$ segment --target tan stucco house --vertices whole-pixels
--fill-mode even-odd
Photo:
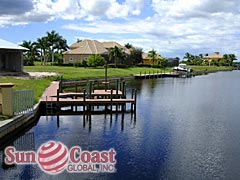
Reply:
[[[0,71],[1,73],[10,72],[23,72],[23,51],[29,50],[28,49],[17,45],[7,41],[0,39]]]
[[[102,42],[103,45],[108,51],[112,48],[116,46],[117,47],[123,51],[124,53],[130,55],[130,53],[131,53],[129,49],[128,49],[124,46],[123,46],[120,44],[114,41],[110,41],[106,42]]]
[[[70,46],[70,50],[63,53],[63,62],[66,64],[72,63],[79,62],[87,61],[87,58],[92,55],[100,55],[104,57],[106,59],[108,59],[109,50],[114,47],[116,46],[121,49],[122,49],[124,53],[129,55],[130,54],[130,50],[116,42],[112,41],[106,42],[100,42],[96,40],[84,40],[77,43],[75,43]]]
[[[83,40],[70,46],[70,50],[63,53],[63,62],[66,64],[72,63],[79,62],[87,61],[87,58],[92,55],[100,55],[104,56],[109,53],[108,52],[105,48],[102,43],[96,40]]]
[[[203,59],[207,60],[211,60],[209,61],[216,59],[216,60],[220,60],[224,58],[223,57],[222,54],[221,56],[219,52],[214,52],[213,54],[206,56],[203,57]]]
[[[151,64],[157,65],[158,63],[158,61],[160,57],[158,54],[157,58],[154,59],[154,62],[152,62],[152,58],[148,56],[148,53],[144,52],[142,54],[143,65],[153,65]]]

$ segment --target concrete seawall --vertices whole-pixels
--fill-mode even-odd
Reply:
[[[31,127],[33,127],[29,125],[36,123],[37,120],[39,116],[39,111],[40,103],[39,103],[34,106],[34,109],[32,113],[28,113],[28,114],[14,116],[12,119],[9,119],[4,121],[0,121],[0,149],[2,145],[7,143],[12,139],[13,139],[15,135],[20,133],[24,129]]]

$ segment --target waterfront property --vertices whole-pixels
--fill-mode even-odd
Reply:
[[[25,48],[24,48],[10,42],[0,39],[0,72],[1,74],[11,72],[23,72],[23,52],[29,50]]]

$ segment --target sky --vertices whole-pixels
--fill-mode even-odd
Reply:
[[[19,43],[26,40],[36,41],[37,38],[45,36],[46,32],[54,30],[66,39],[69,45],[73,44],[78,39],[95,39],[101,41],[117,41],[123,45],[129,43],[136,47],[140,47],[147,52],[153,48],[161,55],[165,57],[178,57],[183,58],[186,52],[196,55],[201,54],[213,54],[216,50],[222,54],[228,54],[233,53],[240,59],[240,0],[0,0],[0,38],[15,43]]]

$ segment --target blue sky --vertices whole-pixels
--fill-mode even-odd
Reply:
[[[38,38],[44,36],[47,31],[55,30],[67,40],[69,45],[75,42],[77,38],[82,39],[96,39],[100,41],[117,41],[123,44],[130,43],[138,47],[142,47],[146,52],[154,48],[161,55],[167,57],[178,57],[182,58],[187,51],[193,54],[211,54],[217,50],[222,54],[229,53],[233,53],[240,57],[239,46],[240,48],[240,38],[239,34],[240,24],[240,1],[238,0],[174,0],[11,0],[0,0],[0,38],[14,43],[18,43],[24,40],[29,40],[34,41]]]

